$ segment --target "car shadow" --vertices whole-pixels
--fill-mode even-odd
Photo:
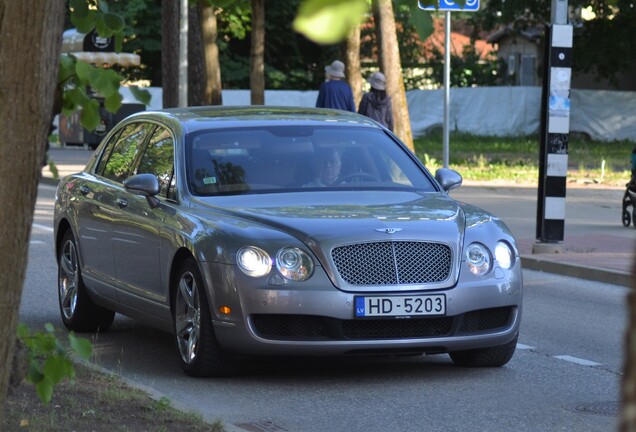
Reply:
[[[340,385],[344,382],[359,382],[367,380],[391,380],[396,381],[411,380],[415,377],[425,380],[462,380],[477,374],[483,377],[483,371],[496,369],[476,369],[456,367],[447,354],[430,355],[339,356],[335,357],[311,356],[259,356],[241,357],[236,359],[240,366],[238,373],[234,376],[214,379],[238,383],[242,381],[263,382],[302,381],[307,384],[313,382],[324,384],[326,380],[336,382]],[[94,345],[94,354],[92,362],[114,372],[129,376],[152,375],[158,378],[188,378],[179,366],[178,355],[172,335],[144,325],[127,318],[118,316],[112,328],[107,332],[89,336]]]

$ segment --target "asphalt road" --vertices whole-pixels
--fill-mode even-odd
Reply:
[[[614,188],[573,187],[569,185],[567,192],[566,219],[564,233],[566,244],[569,237],[592,234],[612,237],[617,236],[628,237],[636,242],[636,230],[623,227],[621,220],[622,201],[625,190]],[[502,217],[513,233],[518,241],[527,241],[534,242],[536,238],[537,214],[537,187],[487,185],[480,187],[472,187],[468,185],[449,192],[453,198],[479,206],[496,215]]]
[[[157,395],[165,395],[178,407],[201,413],[207,419],[222,418],[228,431],[352,431],[603,431],[616,430],[619,393],[623,359],[622,342],[626,320],[625,299],[627,288],[533,271],[524,271],[525,288],[524,309],[518,350],[509,364],[498,369],[464,369],[455,367],[446,355],[381,359],[257,359],[241,376],[222,379],[192,379],[181,372],[171,336],[147,327],[118,315],[111,331],[94,337],[95,363],[153,391]],[[61,329],[56,293],[56,270],[52,238],[53,187],[41,185],[37,204],[26,280],[21,309],[21,320],[36,329],[49,321]]]

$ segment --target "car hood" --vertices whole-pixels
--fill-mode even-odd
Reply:
[[[230,213],[235,217],[277,229],[295,237],[318,253],[317,249],[328,249],[333,246],[350,243],[395,240],[423,240],[447,243],[456,251],[463,238],[465,223],[464,212],[459,204],[444,193],[438,192],[428,193],[384,191],[332,192],[305,192],[278,194],[248,195],[207,198],[202,201],[208,206]]]

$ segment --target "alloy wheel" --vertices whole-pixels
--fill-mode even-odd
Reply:
[[[71,320],[74,316],[77,305],[79,278],[77,252],[73,241],[69,240],[63,246],[60,258],[60,268],[58,278],[59,299],[62,312],[64,316],[67,320]]]
[[[196,280],[192,272],[187,271],[182,274],[178,287],[176,299],[176,310],[175,323],[177,342],[182,359],[185,363],[190,364],[196,359],[199,342],[201,327],[201,306],[198,288]]]

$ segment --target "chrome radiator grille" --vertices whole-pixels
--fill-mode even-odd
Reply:
[[[338,271],[343,280],[352,285],[383,285],[416,284],[442,282],[450,276],[452,256],[450,247],[444,244],[425,242],[395,241],[387,242],[361,243],[334,248],[331,255]]]

